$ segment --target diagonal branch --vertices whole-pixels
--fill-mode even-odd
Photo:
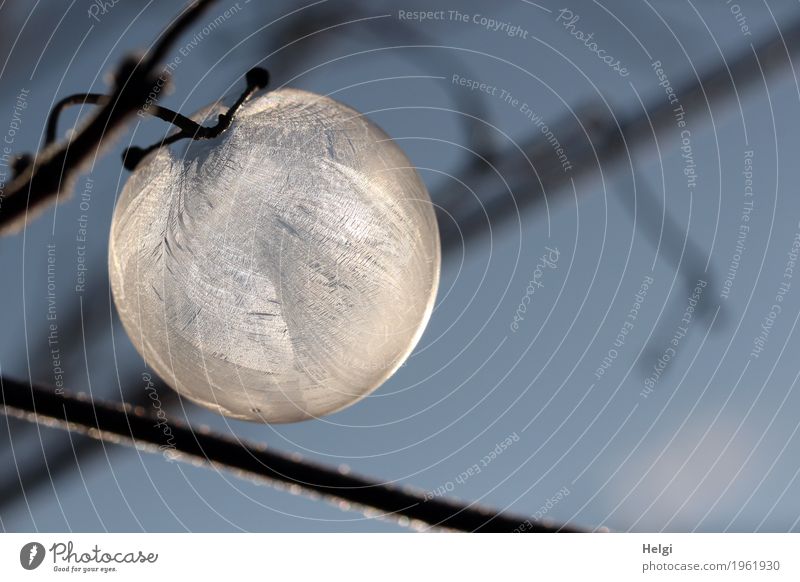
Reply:
[[[207,432],[195,432],[190,425],[170,422],[169,448],[165,448],[165,433],[155,417],[95,400],[65,394],[59,395],[48,389],[0,378],[0,390],[5,414],[33,422],[87,434],[91,437],[116,444],[128,444],[149,452],[170,451],[170,456],[179,460],[224,468],[241,476],[285,487],[299,488],[308,494],[322,496],[325,500],[336,503],[344,501],[363,511],[423,526],[473,532],[510,532],[521,529],[526,532],[577,532],[572,526],[546,523],[493,511],[474,504],[461,504],[447,499],[426,497],[423,492],[380,483],[255,445]]]
[[[19,167],[19,173],[9,185],[0,203],[0,233],[5,233],[22,227],[30,214],[41,212],[61,191],[67,194],[71,191],[77,173],[92,160],[102,147],[108,144],[123,127],[125,121],[146,103],[149,95],[162,72],[157,72],[160,61],[178,37],[201,16],[204,11],[216,0],[195,0],[185,7],[181,14],[173,21],[142,57],[128,57],[118,66],[114,79],[114,88],[106,103],[99,108],[82,129],[64,143],[47,146],[31,161]]]

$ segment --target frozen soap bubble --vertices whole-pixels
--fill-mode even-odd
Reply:
[[[378,127],[357,112],[329,98],[300,90],[281,89],[258,96],[242,106],[228,130],[212,140],[185,141],[157,151],[143,160],[124,187],[114,213],[110,238],[109,263],[113,297],[127,333],[148,364],[179,393],[228,417],[274,423],[293,422],[334,412],[369,394],[394,373],[415,347],[431,314],[439,281],[440,245],[436,218],[426,188],[400,148]],[[195,118],[213,120],[222,109],[218,104]]]

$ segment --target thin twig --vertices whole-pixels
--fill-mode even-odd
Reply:
[[[47,120],[45,145],[49,145],[57,140],[58,121],[62,112],[66,107],[78,105],[104,105],[109,102],[110,96],[102,94],[90,93],[79,93],[63,98],[53,107]],[[197,122],[169,109],[156,105],[150,105],[147,109],[147,113],[171,124],[188,133],[197,132],[200,127]]]
[[[170,439],[167,447],[164,431],[156,418],[129,407],[120,407],[83,397],[56,393],[52,390],[28,385],[13,380],[0,378],[0,390],[5,414],[33,422],[87,434],[91,437],[115,444],[128,444],[149,452],[165,451],[178,460],[225,468],[245,477],[303,491],[341,505],[342,500],[372,515],[408,522],[414,525],[473,532],[511,532],[520,529],[526,532],[578,532],[573,526],[551,524],[491,511],[473,503],[461,504],[446,499],[427,496],[421,491],[384,484],[258,446],[205,431],[198,431],[183,423],[170,422]]]
[[[132,172],[140,162],[151,152],[181,140],[186,139],[202,140],[215,138],[227,130],[230,126],[236,113],[253,95],[257,90],[265,88],[269,81],[269,72],[262,68],[257,67],[250,70],[246,76],[247,86],[240,96],[227,110],[224,114],[219,114],[216,125],[210,126],[203,126],[192,120],[178,113],[158,106],[146,108],[148,113],[179,127],[181,131],[174,133],[147,147],[143,148],[136,146],[127,148],[123,153],[123,166]]]
[[[117,68],[113,90],[107,102],[99,108],[82,129],[64,143],[47,147],[25,166],[9,185],[0,205],[0,233],[5,233],[22,227],[29,216],[42,211],[61,191],[67,196],[71,191],[76,175],[94,156],[99,149],[109,143],[115,134],[121,130],[125,121],[146,103],[149,95],[158,80],[157,69],[160,61],[178,37],[201,16],[204,11],[216,0],[196,0],[185,7],[183,11],[171,24],[143,57],[129,57]]]
[[[18,457],[16,470],[7,470],[0,481],[0,516],[9,507],[17,503],[22,495],[26,496],[35,495],[38,490],[48,487],[55,487],[56,480],[80,466],[84,457],[103,453],[105,449],[103,442],[78,433],[67,439],[56,439],[41,449],[42,454],[26,455],[23,459]],[[129,393],[133,392],[126,402],[127,406],[152,408],[153,402],[150,390],[142,390],[139,386],[138,390],[125,390]],[[158,394],[160,403],[164,409],[177,402],[177,394],[168,388],[155,377],[152,377],[153,386]],[[15,421],[15,426],[9,428],[17,438],[25,438],[27,432],[19,429],[26,428],[34,429],[35,425],[16,418],[7,417],[8,422]],[[137,384],[141,385],[141,379],[137,373]],[[133,382],[128,382],[128,387],[133,389]],[[37,434],[31,434],[32,438],[37,438]]]

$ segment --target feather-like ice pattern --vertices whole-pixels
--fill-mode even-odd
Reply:
[[[348,406],[377,388],[404,362],[417,342],[432,311],[439,279],[440,243],[434,212],[426,188],[402,151],[379,127],[357,112],[329,98],[299,90],[282,89],[256,97],[241,108],[229,129],[214,140],[184,142],[152,153],[134,172],[121,194],[112,223],[109,258],[113,295],[122,321],[136,348],[159,375],[184,396],[228,416],[265,422],[291,422],[324,415]],[[212,119],[219,112],[217,106],[195,117]]]

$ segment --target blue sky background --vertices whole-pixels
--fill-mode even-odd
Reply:
[[[546,510],[547,518],[620,530],[797,530],[800,513],[797,365],[800,282],[794,281],[758,359],[749,356],[781,282],[800,218],[797,112],[800,90],[793,69],[786,67],[718,102],[686,109],[697,181],[690,196],[678,132],[660,131],[612,164],[591,167],[580,177],[546,193],[547,198],[445,255],[437,309],[416,352],[394,377],[363,402],[324,419],[290,425],[268,426],[230,421],[188,403],[171,405],[167,414],[364,474],[429,490],[453,484],[452,496],[531,516],[562,491],[569,491]],[[305,4],[241,2],[207,35],[201,30],[235,4],[220,2],[175,49],[185,49],[165,105],[188,113],[241,86],[241,74],[258,63],[270,69],[276,82],[332,95],[370,116],[401,144],[433,193],[472,196],[457,183],[470,131],[460,112],[467,89],[451,82],[455,74],[505,89],[539,113],[560,140],[577,127],[573,116],[627,117],[666,97],[650,64],[658,59],[675,87],[800,18],[798,4],[788,1],[753,2],[741,7],[751,35],[744,34],[726,2],[554,2],[365,3],[355,17],[341,4],[334,27],[315,45],[289,37],[275,20]],[[53,384],[47,347],[47,244],[56,244],[58,322],[67,386],[118,401],[121,382],[129,392],[144,391],[143,365],[114,316],[105,273],[108,231],[116,195],[128,175],[118,160],[125,143],[147,144],[164,134],[160,121],[138,121],[78,183],[75,197],[45,211],[24,233],[1,240],[0,255],[4,334],[0,336],[2,374]],[[405,528],[286,491],[260,486],[216,470],[175,463],[127,448],[108,446],[0,509],[1,527],[8,531],[393,531]],[[16,94],[29,89],[14,151],[34,151],[53,101],[73,92],[106,90],[106,75],[124,54],[149,42],[177,8],[173,3],[120,2],[95,21],[87,15],[91,2],[0,3],[0,134],[11,121]],[[72,438],[65,432],[1,420],[3,479],[15,479],[16,467],[48,460]],[[520,110],[495,95],[472,95],[492,145],[508,152],[539,130]],[[642,398],[643,383],[679,326],[688,298],[687,280],[706,280],[704,317],[693,320],[651,395]],[[745,156],[752,150],[753,208],[744,252],[728,300],[719,296],[737,240],[745,196]],[[469,23],[450,20],[410,23],[394,37],[377,32],[381,19],[398,19],[398,10],[454,9],[470,15]],[[577,24],[631,71],[622,78],[557,22],[558,10],[566,6],[581,18]],[[605,375],[594,376],[626,319],[644,277],[654,278],[635,324]],[[517,332],[510,326],[545,247],[559,249],[558,267],[546,271]],[[99,291],[90,295],[76,293],[78,217],[88,214],[88,283]],[[456,483],[457,478],[510,436],[519,438],[472,477]],[[527,38],[490,30],[471,20],[477,14],[519,26]],[[663,201],[681,236],[657,243]],[[502,192],[503,181],[493,178],[472,184],[478,197]],[[690,239],[677,273],[668,255],[680,250],[687,232]],[[88,175],[93,180],[89,212],[79,208]],[[511,196],[524,198],[530,189],[514,187]],[[303,8],[310,15],[326,6]],[[62,129],[76,118],[67,113]]]

